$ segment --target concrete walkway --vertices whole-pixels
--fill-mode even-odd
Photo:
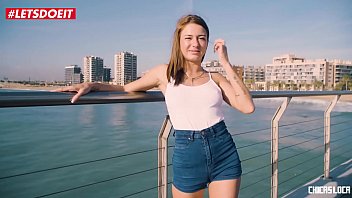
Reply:
[[[294,190],[283,197],[288,198],[333,198],[337,197],[348,198],[352,198],[352,159],[350,159],[342,164],[335,168],[330,171],[330,175],[331,179],[327,180],[324,180],[324,179],[320,177],[313,180],[304,185],[299,188]],[[321,187],[325,186],[327,187],[331,187],[344,186],[348,186],[344,189],[350,188],[350,194],[309,194],[308,191],[308,187],[310,186]],[[312,189],[310,189],[311,191],[312,193]]]

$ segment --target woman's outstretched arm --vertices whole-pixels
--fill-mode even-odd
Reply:
[[[82,96],[92,91],[119,91],[124,92],[145,91],[151,89],[155,87],[160,87],[160,83],[161,73],[163,69],[164,71],[165,65],[161,65],[157,66],[152,69],[139,79],[135,81],[129,83],[123,86],[118,85],[114,85],[102,83],[92,82],[87,82],[75,85],[65,87],[54,90],[54,91],[59,92],[77,92],[77,94],[75,94],[71,100],[72,103],[76,102]]]

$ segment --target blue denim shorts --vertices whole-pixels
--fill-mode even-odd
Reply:
[[[239,179],[242,173],[241,162],[234,142],[223,120],[213,126],[200,131],[182,130],[175,130],[174,134],[175,138],[175,146],[173,156],[173,185],[179,190],[183,192],[190,193],[207,188],[208,184],[213,181],[235,179]]]

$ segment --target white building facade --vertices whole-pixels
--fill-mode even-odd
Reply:
[[[312,84],[316,81],[319,81],[325,85],[328,85],[328,79],[332,77],[332,73],[329,73],[329,63],[326,59],[311,60],[307,60],[303,58],[299,58],[292,54],[287,54],[282,56],[273,58],[273,64],[266,64],[265,69],[265,81],[271,83],[278,82],[286,84]]]
[[[115,83],[122,86],[137,79],[137,56],[135,55],[131,52],[120,52],[114,56],[114,61],[115,73],[114,78],[115,76]]]
[[[103,66],[103,59],[99,57],[93,56],[87,56],[83,58],[84,72],[84,76],[83,74],[84,80],[84,82],[102,82],[103,80],[103,71],[104,73]]]

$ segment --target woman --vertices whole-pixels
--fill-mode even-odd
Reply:
[[[241,173],[241,165],[235,144],[225,125],[221,107],[223,100],[234,108],[244,113],[252,113],[255,109],[250,93],[238,76],[232,69],[228,57],[224,40],[219,39],[214,42],[214,51],[218,54],[219,60],[226,72],[228,79],[217,73],[208,73],[201,66],[208,46],[209,30],[204,20],[196,15],[188,15],[179,19],[173,38],[173,45],[169,64],[156,66],[141,78],[124,86],[112,85],[97,83],[85,83],[61,89],[58,91],[75,91],[79,92],[71,99],[73,103],[77,101],[79,97],[91,91],[122,91],[126,92],[139,91],[145,91],[155,87],[159,88],[164,95],[167,107],[175,133],[175,146],[173,160],[173,169],[174,173],[172,193],[175,198],[203,197],[204,189],[208,187],[210,197],[232,198],[238,197]]]

